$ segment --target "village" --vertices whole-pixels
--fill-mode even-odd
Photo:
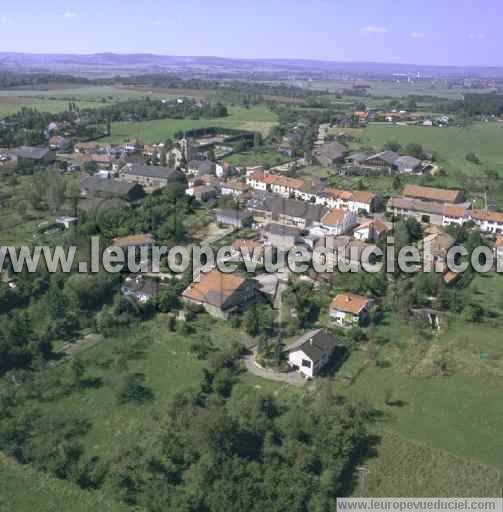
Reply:
[[[501,460],[503,348],[500,341],[503,324],[503,180],[500,143],[503,127],[503,78],[462,78],[465,70],[405,70],[324,71],[325,64],[260,63],[181,59],[166,73],[164,57],[138,56],[136,72],[125,56],[109,68],[112,55],[101,55],[79,75],[1,69],[15,55],[0,62],[0,231],[2,238],[0,289],[0,448],[0,485],[10,492],[0,503],[24,512],[20,500],[26,493],[39,510],[85,510],[214,512],[255,510],[334,511],[339,496],[494,496],[503,483]],[[41,249],[42,255],[33,266],[22,255]],[[48,507],[39,506],[39,491],[48,493]],[[51,266],[49,259],[57,254],[71,255]],[[405,267],[409,248],[419,257]]]

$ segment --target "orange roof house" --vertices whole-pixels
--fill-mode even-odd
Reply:
[[[235,273],[223,273],[216,269],[214,269],[205,274],[201,273],[199,281],[195,281],[182,293],[182,297],[185,301],[202,306],[210,315],[220,318],[226,319],[232,312],[241,310],[257,298],[256,287],[253,281]]]
[[[343,293],[337,295],[332,301],[330,305],[330,316],[335,322],[337,324],[343,327],[348,327],[363,324],[368,318],[368,313],[372,304],[372,300],[366,297],[350,293]]]
[[[462,201],[463,197],[463,191],[420,186],[414,185],[406,185],[402,194],[406,197],[430,201],[450,203],[458,203]]]

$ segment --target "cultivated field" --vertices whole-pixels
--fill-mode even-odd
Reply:
[[[182,96],[198,98],[205,98],[209,96],[209,91],[184,89],[153,89],[137,87],[115,86],[77,86],[53,84],[44,88],[34,89],[14,88],[6,90],[0,90],[0,118],[13,114],[23,107],[35,108],[41,111],[55,113],[63,111],[67,109],[69,101],[75,101],[80,108],[96,108],[107,104],[114,103],[131,99],[148,97],[158,99],[170,99]]]

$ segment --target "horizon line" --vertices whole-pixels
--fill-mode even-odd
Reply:
[[[110,55],[113,56],[138,56],[167,57],[185,59],[218,59],[232,61],[267,61],[269,62],[282,61],[331,64],[349,64],[372,65],[390,65],[441,68],[466,68],[489,69],[503,69],[503,65],[461,64],[421,64],[409,62],[376,61],[368,60],[332,60],[312,58],[280,57],[226,57],[215,55],[179,55],[166,53],[146,52],[131,52],[109,51],[87,53],[58,51],[40,52],[32,51],[28,52],[22,51],[0,51],[0,55],[48,56],[87,57]]]

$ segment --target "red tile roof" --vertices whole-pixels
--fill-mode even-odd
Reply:
[[[207,303],[217,307],[222,307],[229,298],[246,282],[246,278],[236,274],[223,273],[215,269],[209,272],[200,276],[200,282],[194,282],[183,292],[182,296],[187,299],[199,302]]]
[[[462,194],[460,190],[453,190],[437,188],[412,185],[406,185],[403,192],[403,196],[419,199],[439,201],[451,203],[459,202],[461,198]]]
[[[349,293],[338,294],[331,302],[330,308],[349,313],[357,315],[358,314],[369,305],[370,301],[367,297],[361,296],[355,294]]]
[[[322,223],[327,226],[334,226],[342,224],[348,212],[342,209],[332,209],[322,218]]]

